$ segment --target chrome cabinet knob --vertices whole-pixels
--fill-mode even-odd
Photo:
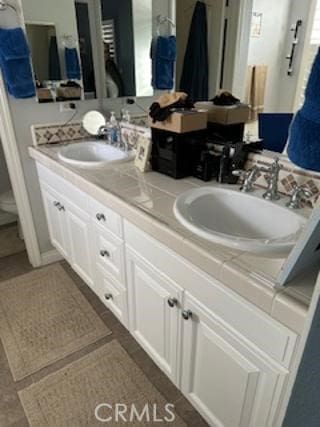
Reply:
[[[59,211],[62,212],[60,211],[65,211],[65,210],[64,206],[60,205],[59,204],[58,208]]]
[[[113,295],[111,294],[106,294],[105,297],[106,300],[109,301],[113,299]]]
[[[193,314],[191,310],[185,310],[182,312],[182,316],[184,320],[188,320],[192,318]]]
[[[100,222],[104,221],[105,223],[106,219],[106,218],[104,214],[98,213],[96,216],[97,220]]]
[[[101,250],[100,252],[100,256],[104,258],[105,257],[111,258],[110,257],[110,253],[106,250]]]
[[[178,300],[175,298],[169,298],[168,300],[168,304],[170,308],[173,308],[177,306],[178,304]]]
[[[57,207],[57,209],[60,205],[60,203],[56,201],[53,202],[54,207]]]

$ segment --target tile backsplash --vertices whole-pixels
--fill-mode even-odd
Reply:
[[[46,144],[53,144],[72,141],[79,141],[85,139],[92,138],[83,128],[81,122],[73,122],[68,124],[49,124],[33,125],[31,129],[33,140],[33,145],[36,146]]]
[[[81,122],[74,122],[67,124],[59,124],[33,125],[31,129],[33,141],[33,145],[36,146],[47,144],[54,144],[66,142],[74,142],[86,139],[90,139],[94,138],[84,130]],[[122,137],[128,144],[128,145],[134,149],[136,148],[140,137],[144,137],[151,138],[151,129],[143,126],[144,122],[141,121],[136,123],[121,123],[121,133]]]
[[[303,185],[310,190],[313,195],[312,199],[305,200],[306,203],[313,207],[317,204],[320,198],[320,174],[318,173],[301,169],[285,159],[280,159],[280,163],[282,164],[282,170],[280,171],[279,188],[280,192],[286,195],[291,195],[297,185]],[[261,154],[251,154],[245,168],[250,169],[257,165],[260,166],[268,167],[273,161],[272,157]],[[268,184],[268,176],[265,174],[260,174],[256,184],[262,188],[267,188]]]

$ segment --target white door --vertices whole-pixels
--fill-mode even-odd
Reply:
[[[56,192],[46,185],[42,183],[41,187],[48,225],[50,236],[51,241],[52,245],[56,248],[65,259],[69,260],[69,253],[65,217],[65,204],[63,199]]]
[[[155,269],[145,260],[137,255],[129,249],[127,249],[128,292],[129,296],[130,330],[133,335],[140,344],[155,362],[168,376],[175,383],[177,383],[178,377],[178,364],[179,332],[181,321],[180,311],[182,294],[182,290],[171,280]]]
[[[183,331],[183,344],[182,391],[208,422],[211,426],[226,427],[261,427],[274,425],[275,408],[272,403],[278,401],[287,372],[280,367],[265,358],[256,350],[246,344],[246,340],[229,327],[220,319],[216,317],[187,293],[185,300],[185,309],[182,314],[184,318]]]
[[[90,216],[73,204],[69,203],[66,207],[65,217],[68,234],[70,249],[70,263],[72,267],[90,287],[93,287],[92,256],[90,237]]]

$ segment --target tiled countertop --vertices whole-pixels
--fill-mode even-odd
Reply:
[[[136,169],[132,162],[110,166],[104,169],[83,169],[72,167],[60,161],[57,154],[59,147],[46,145],[36,148],[30,147],[29,151],[32,158],[58,174],[103,203],[108,197],[107,204],[125,218],[192,263],[279,321],[298,333],[302,330],[315,285],[318,271],[312,271],[292,283],[284,289],[276,289],[273,282],[285,260],[257,257],[208,242],[196,236],[184,228],[175,218],[173,212],[173,206],[177,196],[190,189],[205,185],[220,185],[215,183],[207,183],[191,178],[177,181],[155,172],[143,174]]]

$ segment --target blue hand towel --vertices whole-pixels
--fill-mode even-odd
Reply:
[[[151,48],[152,70],[152,85],[154,89],[163,90],[169,90],[173,89],[174,85],[174,79],[175,63],[177,55],[177,41],[175,36],[166,37],[160,36],[153,39]]]
[[[80,64],[79,59],[78,52],[76,48],[65,48],[65,60],[67,76],[68,79],[73,79],[80,80],[81,78]]]
[[[302,108],[296,115],[291,127],[290,131],[288,149],[288,155],[291,161],[302,168],[315,171],[320,172],[320,100],[319,96],[320,90],[320,50],[319,50],[312,68],[305,95],[305,102]]]
[[[0,29],[0,67],[9,93],[17,99],[35,97],[35,86],[30,61],[30,50],[26,39],[25,34],[21,28],[17,28],[13,29]]]

